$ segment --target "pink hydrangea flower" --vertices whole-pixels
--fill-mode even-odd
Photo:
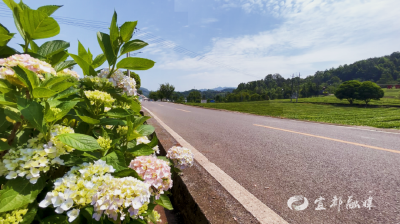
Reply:
[[[12,75],[16,74],[12,70],[11,68],[18,65],[34,72],[39,75],[37,76],[42,79],[44,79],[43,78],[42,74],[46,73],[50,73],[54,75],[56,75],[56,71],[51,66],[51,65],[38,59],[34,58],[27,54],[16,54],[4,59],[0,59],[0,64],[3,68],[0,69],[0,78],[4,78],[6,74],[7,75]]]
[[[144,182],[151,185],[152,194],[156,196],[156,199],[158,199],[160,195],[172,187],[171,173],[170,168],[168,162],[165,161],[152,156],[140,156],[132,160],[129,167],[136,171],[144,180]]]

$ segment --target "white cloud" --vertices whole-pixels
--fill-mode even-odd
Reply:
[[[279,73],[286,77],[296,72],[300,72],[304,75],[312,75],[318,70],[324,70],[338,65],[372,57],[385,55],[400,50],[400,23],[398,23],[398,13],[400,9],[400,1],[395,0],[262,0],[236,0],[231,5],[239,6],[247,12],[271,13],[283,22],[276,28],[261,32],[255,35],[246,35],[230,38],[214,38],[211,49],[206,55],[206,59],[186,58],[161,62],[160,68],[178,71],[193,82],[204,82],[212,77],[213,82],[206,86],[210,88],[221,85],[231,85],[232,81],[238,82],[255,80],[257,76],[261,78],[270,73]],[[240,72],[227,69],[217,63],[229,66]],[[222,5],[226,5],[229,1],[223,1]]]
[[[206,24],[213,23],[218,21],[218,19],[214,18],[204,18],[206,19],[202,19],[202,23]]]

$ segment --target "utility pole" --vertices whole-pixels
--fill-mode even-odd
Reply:
[[[294,81],[294,74],[292,74],[291,85],[291,91],[290,102],[292,102],[293,95]]]
[[[130,77],[130,71],[131,70],[127,69],[127,76]],[[130,52],[126,53],[127,58],[130,57],[130,53],[128,53]]]
[[[298,97],[300,90],[300,72],[299,75],[297,82],[297,86],[296,90],[297,88],[296,92],[297,90],[296,95],[296,104],[298,101]]]

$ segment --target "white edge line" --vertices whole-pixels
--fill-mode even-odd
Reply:
[[[148,111],[153,118],[179,142],[182,146],[190,149],[194,155],[196,161],[230,193],[237,201],[242,204],[244,208],[254,216],[260,223],[264,224],[284,224],[288,223],[286,221],[244,188],[232,178],[213,163],[212,163],[202,154],[198,151],[185,140],[175,132],[156,116],[148,109],[142,106],[142,108]]]

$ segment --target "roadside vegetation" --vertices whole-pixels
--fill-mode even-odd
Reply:
[[[349,125],[364,126],[368,126],[380,128],[391,128],[400,129],[400,108],[392,107],[351,106],[344,103],[342,104],[320,104],[315,102],[319,101],[325,103],[324,100],[338,100],[333,97],[317,97],[311,98],[299,99],[299,103],[291,103],[290,100],[278,100],[251,102],[217,103],[209,103],[205,104],[197,103],[188,103],[188,105],[198,106],[206,108],[214,108],[260,115],[303,120]],[[301,101],[314,100],[313,103]]]

